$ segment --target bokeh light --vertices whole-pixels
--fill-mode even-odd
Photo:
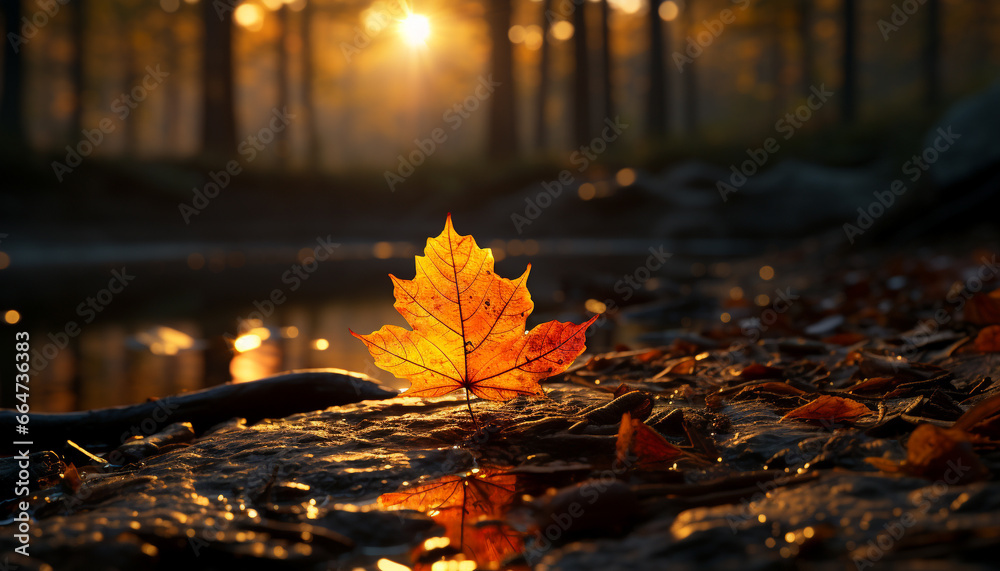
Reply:
[[[658,12],[660,18],[665,21],[673,21],[679,15],[679,8],[676,2],[669,0],[659,5]]]
[[[572,38],[574,31],[574,27],[570,22],[563,20],[552,25],[550,32],[553,38],[560,41],[564,41]]]
[[[261,6],[251,3],[244,3],[237,7],[233,14],[235,22],[242,27],[250,31],[259,31],[263,28],[264,18],[264,12]]]

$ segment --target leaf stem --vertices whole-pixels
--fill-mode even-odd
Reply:
[[[477,433],[478,433],[480,429],[477,421],[474,415],[471,407],[470,392],[467,388],[466,390],[466,400],[468,409],[473,422]]]

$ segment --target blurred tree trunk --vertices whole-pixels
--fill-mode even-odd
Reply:
[[[647,106],[648,133],[650,137],[658,139],[664,137],[667,131],[666,98],[667,81],[664,58],[665,45],[664,40],[664,23],[660,17],[659,10],[662,0],[652,0],[648,14],[649,52],[648,65],[649,88]]]
[[[277,110],[289,109],[290,97],[289,77],[291,72],[291,61],[289,46],[289,42],[291,34],[289,18],[289,9],[287,4],[283,3],[276,13],[278,24],[278,68],[276,72],[277,94]],[[279,132],[275,133],[275,148],[280,167],[285,168],[289,165],[291,140],[288,126]]]
[[[843,123],[853,123],[857,115],[857,9],[856,0],[842,0],[843,36],[842,81],[842,106],[841,111]]]
[[[135,85],[140,85],[139,64],[136,54],[137,50],[133,28],[136,24],[135,20],[127,16],[120,19],[123,32],[121,36],[125,53],[123,93],[130,93]],[[124,151],[126,155],[133,156],[137,154],[139,143],[138,133],[139,129],[137,117],[141,105],[134,109],[129,109],[129,114],[121,123],[120,127],[124,132],[125,147]]]
[[[777,10],[772,14],[769,27],[771,72],[772,88],[771,97],[772,115],[779,116],[785,108],[787,95],[784,72],[785,66],[785,31],[781,11]]]
[[[23,44],[8,40],[20,35],[22,11],[21,0],[2,0],[2,8],[5,25],[3,63],[3,90],[0,94],[0,134],[10,144],[12,149],[23,149],[26,136],[24,123],[23,104],[24,70]]]
[[[233,8],[226,4],[203,0],[201,4],[203,25],[203,63],[202,67],[203,81],[202,138],[203,151],[212,155],[227,156],[236,152],[236,127],[235,123],[232,38],[233,20]]]
[[[313,77],[315,73],[313,59],[314,50],[312,28],[314,13],[313,1],[309,0],[301,12],[300,25],[302,60],[302,99],[305,112],[306,148],[306,161],[309,168],[318,169],[321,165],[320,140],[317,114],[313,91]]]
[[[600,0],[601,16],[601,43],[602,73],[602,94],[604,105],[604,117],[614,119],[614,107],[612,73],[611,41],[610,26],[610,9],[608,0]]]
[[[694,136],[698,127],[698,115],[699,109],[697,97],[697,61],[692,61],[684,65],[682,76],[682,85],[686,107],[684,118],[684,126],[687,136]],[[685,14],[685,28],[688,36],[694,37],[696,23],[693,8],[694,0],[688,0],[682,9]]]
[[[489,125],[489,155],[494,158],[504,158],[513,156],[516,150],[516,125],[512,47],[511,43],[508,39],[508,31],[511,24],[512,0],[488,0],[488,19],[492,43],[491,56],[491,72],[493,80],[497,84],[491,98]]]
[[[70,69],[71,83],[74,96],[74,104],[71,121],[70,143],[75,144],[83,129],[85,81],[85,53],[86,11],[88,2],[84,0],[77,0],[72,3],[70,27],[73,47],[73,57]]]
[[[589,143],[591,137],[590,114],[590,97],[591,91],[589,69],[589,51],[586,18],[586,2],[575,3],[571,18],[574,30],[573,37],[574,56],[573,111],[573,137],[575,145],[585,145]]]
[[[798,0],[797,5],[798,12],[797,19],[801,61],[800,84],[801,96],[806,97],[811,94],[811,88],[814,84],[815,74],[814,67],[813,43],[811,39],[812,9],[812,0]]]
[[[181,103],[183,99],[183,85],[180,74],[180,48],[174,24],[164,29],[161,34],[166,71],[172,74],[177,73],[177,80],[169,82],[165,87],[167,91],[164,108],[165,125],[163,125],[165,143],[161,146],[161,152],[169,156],[178,156],[182,147],[182,138]],[[171,17],[178,18],[179,14],[174,13]]]
[[[925,90],[925,104],[931,107],[935,107],[941,102],[940,44],[941,46],[941,7],[940,0],[928,0],[925,7],[926,27],[926,40],[923,59]]]
[[[546,106],[550,84],[551,46],[550,33],[554,15],[554,8],[556,0],[543,0],[542,5],[542,39],[539,69],[539,83],[536,101],[536,115],[534,139],[537,149],[543,149],[546,145]]]

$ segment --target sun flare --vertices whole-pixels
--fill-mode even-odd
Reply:
[[[419,14],[410,14],[400,22],[399,27],[400,34],[403,40],[408,44],[412,46],[420,46],[424,45],[430,34],[430,23],[427,17]]]

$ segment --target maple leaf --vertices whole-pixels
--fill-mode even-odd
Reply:
[[[445,476],[399,492],[382,494],[376,501],[381,508],[394,507],[424,512],[445,529],[445,535],[450,538],[459,549],[481,562],[500,562],[523,549],[523,541],[520,534],[509,528],[504,522],[506,514],[515,497],[516,475],[493,469],[485,469],[463,474]]]
[[[387,325],[368,335],[350,333],[365,343],[377,366],[411,382],[405,396],[436,397],[464,388],[473,395],[490,400],[508,400],[519,395],[544,396],[539,380],[563,372],[585,349],[585,330],[596,320],[597,316],[582,324],[549,321],[525,333],[525,322],[534,307],[526,283],[531,264],[516,281],[500,277],[494,273],[494,259],[491,249],[480,249],[472,236],[456,234],[449,214],[442,234],[428,240],[423,256],[416,256],[416,274],[413,280],[403,280],[389,274],[394,284],[395,307],[413,330]]]

